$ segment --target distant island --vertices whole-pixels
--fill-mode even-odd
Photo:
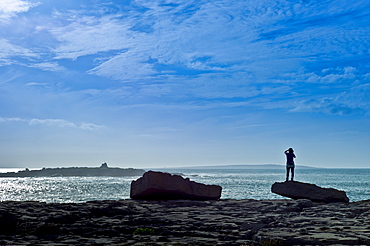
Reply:
[[[130,176],[140,176],[144,174],[145,170],[141,169],[127,168],[126,169],[120,168],[112,168],[108,167],[107,163],[103,163],[99,168],[87,167],[77,167],[55,168],[43,168],[39,170],[30,170],[27,168],[21,171],[15,172],[0,173],[0,177],[61,177],[80,176],[84,177],[93,176],[109,176],[113,177]]]

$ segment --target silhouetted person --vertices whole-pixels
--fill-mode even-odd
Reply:
[[[286,156],[287,159],[286,164],[286,181],[290,180],[289,179],[289,172],[291,172],[291,181],[293,181],[294,177],[294,170],[295,166],[294,162],[294,158],[296,158],[295,153],[294,155],[294,150],[291,148],[290,148],[284,152]]]

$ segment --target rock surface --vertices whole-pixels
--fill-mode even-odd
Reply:
[[[185,199],[198,200],[216,200],[220,198],[222,189],[221,186],[215,185],[207,185],[188,180],[178,175],[172,175],[168,173],[156,172],[152,171],[148,171],[142,177],[135,181],[131,183],[130,197],[134,199],[151,200]]]
[[[274,193],[287,197],[295,199],[308,199],[312,201],[329,203],[334,202],[350,202],[345,192],[331,188],[324,188],[311,184],[294,181],[287,181],[285,182],[277,182],[272,185],[271,190]]]
[[[20,202],[12,201],[0,202],[0,228],[8,228],[0,231],[0,245],[46,245],[63,246],[74,245],[78,246],[93,245],[125,245],[129,246],[150,245],[176,246],[195,245],[255,246],[260,245],[370,245],[370,200],[358,202],[344,203],[316,203],[309,200],[297,200],[284,199],[280,200],[217,200],[201,201],[179,200],[158,201],[130,200],[108,201],[94,201],[83,203],[67,203],[63,204],[35,202]]]

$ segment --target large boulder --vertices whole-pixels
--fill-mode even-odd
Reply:
[[[207,185],[191,181],[187,178],[185,179],[178,175],[174,175],[167,173],[148,171],[142,177],[135,181],[132,181],[131,185],[130,196],[132,199],[147,200],[173,200],[178,199],[201,200],[216,200],[221,197],[221,193],[222,187],[217,185]]]
[[[287,197],[294,199],[308,199],[312,201],[329,203],[336,202],[350,202],[345,192],[331,188],[323,188],[313,184],[305,183],[294,181],[287,181],[285,182],[277,182],[272,185],[271,190],[274,193]]]

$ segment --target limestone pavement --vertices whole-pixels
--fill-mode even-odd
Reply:
[[[113,201],[94,201],[83,203],[77,203],[55,204],[51,203],[6,201],[0,203],[0,245],[143,245],[229,245],[233,246],[252,245],[370,245],[370,200],[350,203],[314,203],[309,200],[291,200],[226,200],[204,201],[180,200],[156,201],[123,200]]]

